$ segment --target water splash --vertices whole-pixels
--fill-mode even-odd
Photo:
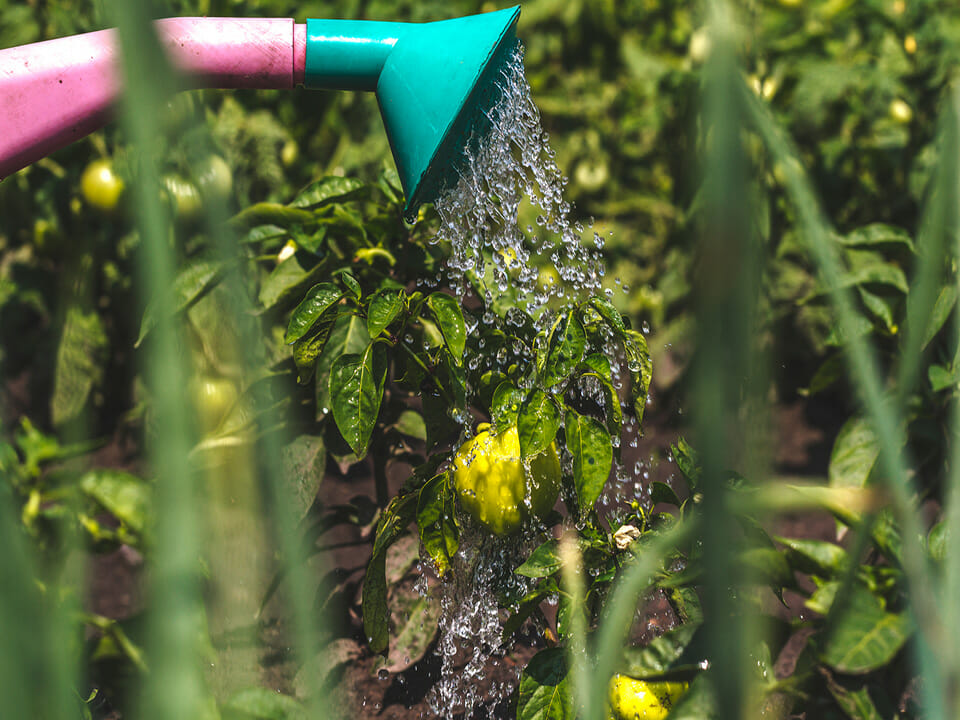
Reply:
[[[428,700],[430,711],[442,718],[453,718],[462,713],[463,720],[469,720],[482,705],[490,707],[509,696],[519,679],[519,667],[514,674],[513,681],[494,683],[481,695],[480,687],[492,663],[497,663],[510,648],[503,643],[502,612],[499,608],[502,595],[521,596],[530,589],[531,581],[513,573],[513,568],[520,563],[523,549],[529,550],[533,546],[530,541],[496,538],[482,531],[467,526],[461,536],[460,549],[452,561],[451,571],[440,592],[441,614],[439,625],[439,637],[436,652],[441,658],[441,675]]]
[[[518,43],[503,68],[497,83],[502,95],[490,113],[491,126],[487,135],[469,144],[458,183],[442,192],[435,205],[441,220],[437,238],[452,246],[447,270],[455,287],[461,294],[470,280],[488,307],[496,297],[506,294],[535,317],[552,297],[584,296],[599,290],[605,270],[599,253],[581,242],[582,225],[571,220],[571,205],[562,198],[567,179],[558,167],[524,73],[522,44]],[[524,202],[540,210],[535,221],[542,233],[529,224],[523,229],[519,219]],[[549,269],[542,279],[540,267]]]

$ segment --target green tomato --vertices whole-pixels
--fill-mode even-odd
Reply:
[[[462,508],[480,525],[496,535],[503,536],[514,532],[530,517],[544,518],[553,507],[559,493],[561,473],[559,459],[554,445],[530,461],[527,471],[521,461],[517,427],[511,427],[495,435],[481,425],[478,434],[460,447],[453,460],[453,480]]]
[[[231,169],[224,159],[217,155],[211,155],[200,165],[195,174],[196,184],[203,198],[221,203],[226,203],[231,199],[233,190],[233,178]]]
[[[121,178],[115,173],[112,163],[104,158],[92,162],[86,167],[81,177],[81,192],[86,203],[93,208],[105,213],[112,213],[117,207],[124,192],[124,184]]]
[[[169,197],[177,219],[183,222],[193,222],[199,218],[202,207],[202,202],[199,190],[193,183],[178,175],[168,174],[163,176],[162,183]]]
[[[238,396],[238,392],[235,383],[228,379],[209,375],[199,375],[191,379],[191,397],[201,433],[206,434],[217,428],[236,403]]]
[[[617,674],[611,680],[609,688],[610,720],[662,720],[667,717],[674,704],[682,697],[689,687],[687,683],[671,682],[646,682]]]

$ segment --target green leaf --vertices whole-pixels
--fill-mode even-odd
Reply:
[[[566,445],[573,458],[573,475],[581,512],[585,513],[591,509],[601,493],[611,470],[613,455],[610,437],[603,426],[596,419],[586,416],[582,416],[568,408],[565,418]]]
[[[438,323],[442,334],[447,346],[458,365],[462,362],[466,341],[466,328],[460,305],[456,298],[438,291],[431,294],[427,299],[427,303]]]
[[[958,291],[955,284],[951,284],[943,287],[937,297],[924,334],[923,347],[925,348],[939,332],[946,322],[956,304]]]
[[[333,325],[333,321],[325,321],[317,324],[309,331],[307,335],[298,339],[294,344],[292,352],[293,358],[298,371],[298,383],[307,384],[313,376],[316,366],[317,359],[323,351],[329,339]]]
[[[574,720],[576,716],[573,704],[572,690],[565,655],[565,649],[560,647],[542,650],[531,659],[521,675],[517,708],[517,720]]]
[[[362,599],[362,611],[365,634],[372,652],[381,653],[389,647],[389,613],[387,602],[386,569],[386,551],[416,517],[418,495],[415,492],[393,498],[381,515],[378,525],[372,553],[363,582]]]
[[[823,672],[828,690],[847,717],[856,720],[881,720],[885,717],[894,717],[893,713],[884,715],[879,712],[871,697],[868,685],[853,678],[834,678],[831,673]]]
[[[343,202],[353,199],[365,188],[365,184],[359,180],[354,178],[331,176],[312,182],[300,191],[294,199],[289,203],[289,207],[305,209],[314,209],[335,202]]]
[[[912,627],[907,613],[892,613],[885,611],[880,602],[870,591],[858,584],[854,584],[846,603],[838,610],[836,604],[829,618],[826,638],[822,645],[821,660],[836,671],[848,674],[863,674],[887,665],[899,651],[912,634]]]
[[[108,340],[102,321],[95,311],[86,312],[78,305],[71,305],[67,310],[63,331],[57,353],[53,392],[50,402],[51,419],[55,425],[60,425],[80,416],[92,391],[102,382],[108,347]]]
[[[653,481],[650,486],[651,506],[655,506],[661,503],[673,505],[679,508],[681,503],[675,491],[671,486],[659,481]]]
[[[523,399],[523,393],[509,381],[504,381],[499,384],[494,392],[490,408],[492,421],[498,430],[517,424],[519,414]]]
[[[561,411],[555,400],[544,391],[535,388],[521,406],[517,420],[518,433],[521,457],[525,459],[532,458],[549,448],[555,437],[561,421]]]
[[[229,716],[239,715],[245,719],[256,720],[290,720],[301,715],[304,710],[303,705],[294,698],[280,693],[273,689],[262,687],[252,687],[240,691],[233,695],[223,706],[223,711]]]
[[[831,578],[841,575],[848,565],[849,559],[845,550],[833,543],[817,540],[777,537],[776,541],[786,546],[788,559],[794,568],[799,571],[808,574],[817,575],[824,578]]]
[[[312,287],[294,311],[290,318],[284,340],[286,344],[291,344],[307,334],[314,325],[323,318],[326,313],[336,306],[343,294],[339,288],[330,283],[321,283]]]
[[[600,384],[604,394],[604,407],[607,420],[607,428],[612,436],[619,436],[622,425],[622,411],[620,399],[612,380],[612,372],[609,360],[603,355],[597,353],[585,356],[582,365],[590,370],[583,377],[594,377]]]
[[[623,339],[628,368],[631,375],[630,400],[638,423],[641,423],[643,418],[652,377],[652,360],[645,337],[640,333],[633,330],[627,330]]]
[[[344,284],[358,302],[361,299],[362,291],[360,284],[354,275],[350,271],[344,270],[338,273]]]
[[[367,328],[370,338],[376,338],[391,324],[403,308],[405,297],[403,290],[385,289],[376,293],[371,300],[368,307]]]
[[[449,484],[450,480],[449,473],[445,472],[431,479],[420,489],[417,510],[417,523],[421,545],[436,565],[439,577],[444,577],[451,566],[451,559],[456,553],[459,546],[459,528],[457,524],[453,496]]]
[[[333,326],[326,344],[317,360],[316,367],[317,381],[316,385],[317,405],[318,415],[322,417],[328,413],[332,405],[329,387],[329,376],[334,362],[344,354],[359,354],[367,347],[371,339],[367,331],[366,325],[361,318],[352,314],[338,317]]]
[[[621,314],[608,299],[597,296],[595,296],[589,299],[590,306],[597,311],[610,327],[614,330],[618,337],[623,337],[627,331],[627,327]]]
[[[415,411],[407,409],[402,412],[393,426],[401,433],[408,436],[425,442],[427,437],[426,427],[423,416],[419,413]]]
[[[267,310],[282,303],[292,302],[292,298],[299,297],[303,291],[327,275],[328,263],[323,260],[319,261],[311,254],[299,251],[279,263],[261,284],[258,298],[261,305]]]
[[[80,489],[87,496],[93,500],[129,528],[141,536],[144,532],[150,512],[151,489],[147,483],[134,475],[117,470],[100,469],[89,471],[83,475],[80,481]]]
[[[878,246],[894,244],[901,245],[910,251],[914,252],[914,244],[909,234],[903,229],[880,223],[875,223],[858,228],[847,235],[837,237],[838,242],[847,247],[870,248]]]
[[[387,367],[386,351],[381,343],[371,342],[362,355],[346,354],[335,361],[331,370],[329,384],[334,419],[342,435],[359,459],[364,457],[378,416],[383,393]]]
[[[534,550],[524,563],[515,570],[517,574],[531,578],[541,578],[550,576],[560,569],[562,564],[558,551],[559,541],[554,538],[543,543]]]
[[[702,471],[698,454],[694,448],[681,436],[676,443],[671,445],[671,451],[678,468],[687,480],[692,488],[696,488],[699,483]]]
[[[224,263],[219,261],[199,260],[181,269],[174,280],[165,300],[166,307],[174,314],[184,311],[199,299],[221,279]],[[149,332],[156,326],[159,319],[158,314],[164,305],[155,300],[147,305],[142,319],[138,338],[134,345],[138,348]]]
[[[864,487],[875,465],[879,455],[879,446],[875,435],[868,421],[861,417],[853,417],[846,422],[839,432],[834,444],[829,464],[828,474],[830,485],[836,487]]]
[[[281,472],[279,480],[285,490],[296,512],[295,522],[301,520],[313,503],[325,472],[327,455],[325,445],[321,436],[301,435],[280,449]]]
[[[548,343],[547,354],[542,376],[543,385],[548,388],[566,381],[582,359],[586,348],[586,336],[580,320],[572,313],[565,313],[558,318],[551,331]]]
[[[651,641],[648,645],[642,648],[630,646],[625,649],[625,660],[620,672],[636,679],[655,679],[669,671],[690,644],[695,634],[699,630],[700,624],[684,624],[669,631]]]
[[[960,375],[946,367],[936,364],[928,366],[928,379],[932,390],[936,393],[947,389],[951,389],[955,388],[960,380]]]

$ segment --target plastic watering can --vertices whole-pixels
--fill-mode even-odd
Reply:
[[[457,164],[472,133],[480,133],[488,122],[487,112],[499,96],[496,81],[513,47],[519,7],[429,24],[344,20],[309,20],[303,25],[288,19],[173,18],[156,21],[155,27],[171,61],[193,88],[294,88],[298,83],[310,88],[375,91],[406,198],[408,214],[424,202],[433,202],[445,184],[455,180]],[[114,30],[105,30],[0,50],[0,179],[105,125],[122,88],[119,41]]]

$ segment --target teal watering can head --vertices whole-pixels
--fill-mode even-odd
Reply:
[[[423,24],[341,20],[308,20],[304,85],[309,87],[375,91],[397,168],[407,199],[405,211],[409,216],[424,202],[434,202],[443,189],[455,183],[468,141],[483,132],[489,123],[489,111],[499,98],[497,80],[516,44],[515,29],[520,10],[516,7],[484,14]]]

